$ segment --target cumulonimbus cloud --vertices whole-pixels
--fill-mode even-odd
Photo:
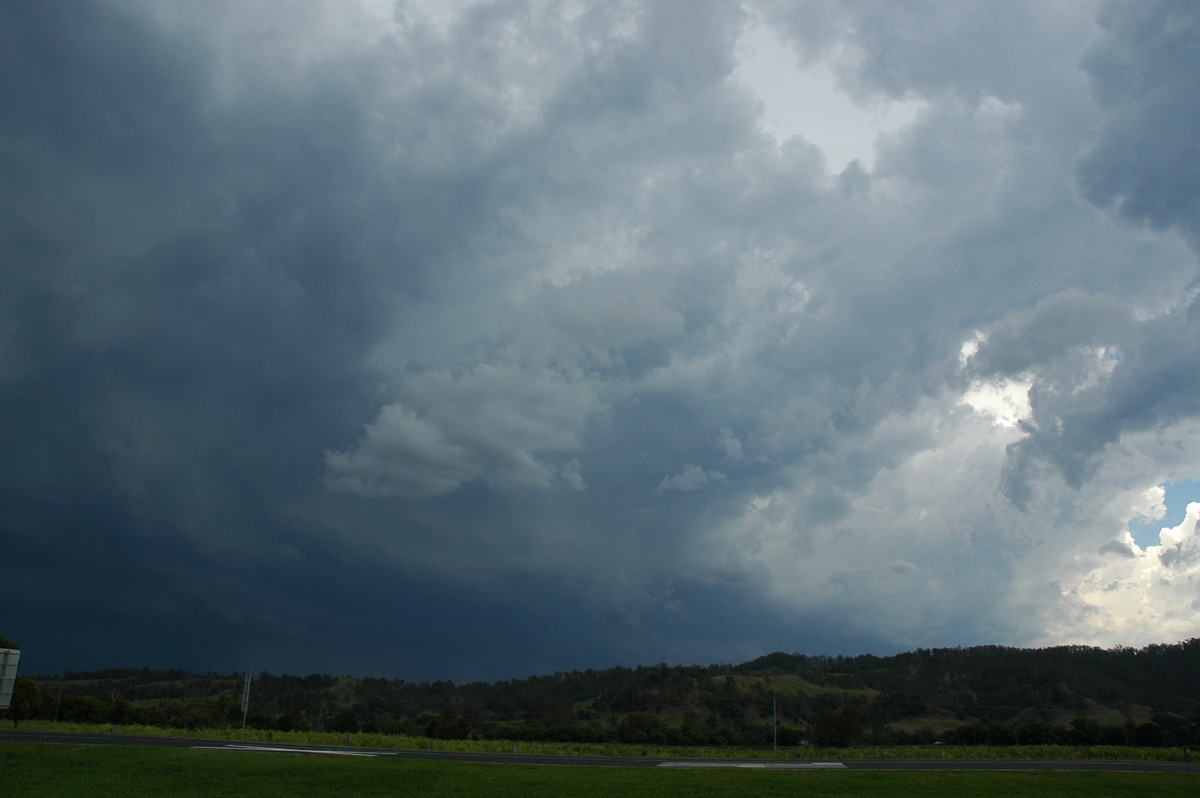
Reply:
[[[430,677],[498,675],[625,661],[728,660],[772,650],[869,650],[983,642],[1145,643],[1187,632],[1185,589],[1194,575],[1190,526],[1138,551],[1123,537],[1155,487],[1200,474],[1200,343],[1196,292],[1197,102],[1194,3],[1042,3],[537,2],[209,4],[156,7],[126,0],[7,4],[0,12],[1,73],[0,143],[6,186],[0,201],[0,415],[0,533],[20,542],[0,564],[0,596],[36,613],[13,585],[75,581],[81,596],[106,596],[99,573],[165,596],[153,605],[161,617],[202,617],[179,650],[241,630],[242,656],[270,657],[262,628],[297,652],[340,633],[347,596],[371,596],[390,640],[418,628],[459,671]],[[870,160],[835,166],[804,132],[781,141],[764,123],[764,104],[736,74],[749,24],[765,26],[803,68],[831,76],[830,90],[865,108],[911,102],[912,119],[878,133]],[[450,630],[466,617],[503,625],[491,674]],[[112,603],[114,618],[149,602]],[[348,659],[372,653],[347,640]]]

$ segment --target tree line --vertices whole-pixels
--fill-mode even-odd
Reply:
[[[1110,649],[1076,646],[1028,649],[989,646],[916,650],[892,656],[837,657],[776,653],[739,665],[620,667],[564,672],[492,683],[412,682],[396,679],[260,673],[253,681],[247,726],[263,729],[390,733],[432,737],[695,745],[769,746],[950,743],[965,744],[1111,744],[1180,746],[1200,744],[1200,639],[1171,644]],[[51,719],[200,729],[241,725],[241,675],[140,669],[82,672],[20,680],[9,715],[12,720]]]

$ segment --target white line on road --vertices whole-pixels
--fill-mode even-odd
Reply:
[[[375,757],[377,753],[326,749],[300,748],[277,747],[237,744],[214,746],[190,746],[194,749],[232,751],[275,752],[312,754],[322,754],[346,756]]]
[[[841,762],[734,762],[688,761],[670,761],[658,763],[658,767],[679,768],[730,768],[781,769],[843,769],[847,766]]]

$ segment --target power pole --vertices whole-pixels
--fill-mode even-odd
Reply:
[[[242,702],[243,718],[242,722],[241,739],[244,739],[249,701],[251,676],[249,672],[244,673],[244,685]]]
[[[778,750],[777,739],[777,730],[778,726],[777,719],[777,708],[776,693],[772,692],[773,714],[773,750]]]

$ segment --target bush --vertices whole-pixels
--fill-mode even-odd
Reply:
[[[353,733],[359,731],[360,725],[357,717],[353,710],[347,709],[342,709],[333,718],[330,725],[330,730],[341,733]]]

